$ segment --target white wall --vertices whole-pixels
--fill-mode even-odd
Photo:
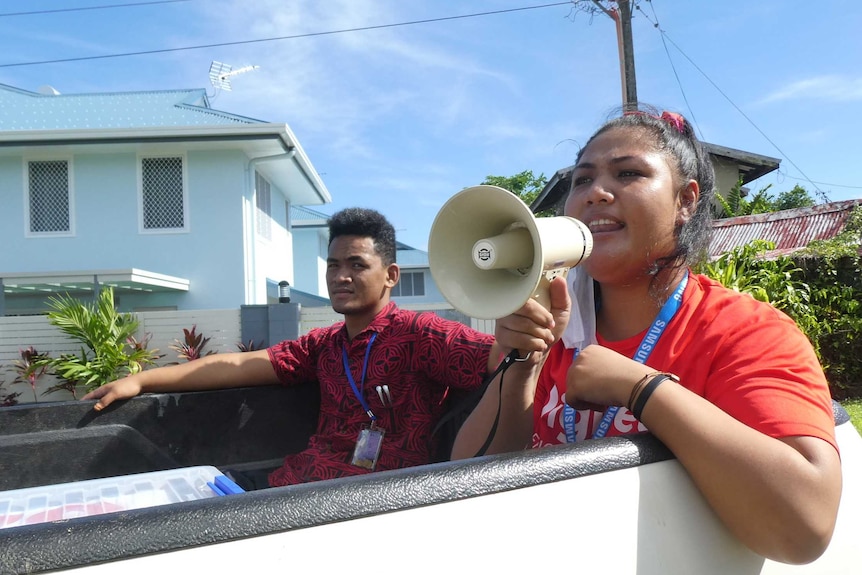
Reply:
[[[225,353],[238,351],[237,344],[242,342],[240,311],[236,309],[220,310],[202,310],[141,312],[134,314],[140,323],[138,335],[153,334],[147,348],[165,355],[157,361],[157,366],[179,361],[176,351],[169,347],[178,340],[183,341],[183,330],[196,326],[196,332],[210,338],[204,350]],[[80,353],[80,345],[69,338],[49,322],[46,316],[0,317],[0,385],[0,396],[10,392],[22,392],[18,399],[19,403],[34,402],[34,395],[28,383],[12,383],[15,378],[14,362],[20,358],[20,351],[32,346],[39,352],[55,357],[65,353]],[[304,334],[314,328],[327,327],[343,319],[329,307],[306,307],[301,310],[300,333]],[[63,390],[46,396],[40,394],[58,382],[51,376],[44,376],[37,381],[36,398],[38,402],[68,400],[74,397]],[[404,309],[439,312],[443,315],[454,310],[449,304],[400,305]],[[485,333],[494,333],[494,321],[472,319],[471,327]]]

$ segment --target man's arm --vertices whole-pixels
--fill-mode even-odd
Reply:
[[[94,390],[84,396],[83,400],[98,400],[94,407],[98,411],[106,407],[116,400],[131,398],[141,393],[162,392],[197,391],[272,384],[278,383],[278,379],[271,363],[267,349],[251,352],[214,354],[179,365],[162,367],[143,371],[109,383]]]

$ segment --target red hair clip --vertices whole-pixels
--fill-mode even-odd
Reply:
[[[684,134],[685,120],[683,116],[677,113],[665,111],[662,112],[661,116],[657,116],[649,113],[637,110],[624,111],[622,116],[637,115],[641,115],[648,116],[663,120],[672,125],[680,134]]]
[[[679,133],[684,134],[685,120],[682,115],[673,112],[663,111],[660,118],[671,124]]]

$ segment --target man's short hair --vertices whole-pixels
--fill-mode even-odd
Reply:
[[[396,245],[394,228],[384,216],[375,210],[364,208],[346,208],[332,215],[328,221],[329,231],[329,246],[338,236],[351,236],[370,237],[373,241],[375,252],[380,256],[384,267],[396,262]]]

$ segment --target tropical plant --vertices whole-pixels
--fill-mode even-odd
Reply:
[[[803,252],[802,264],[806,271],[807,280],[811,286],[811,307],[821,323],[820,353],[834,396],[838,398],[862,397],[862,363],[858,362],[862,354],[862,258],[859,251],[862,240],[862,207],[857,207],[851,213],[842,231],[831,240],[813,241]]]
[[[237,348],[240,352],[247,352],[254,351],[260,349],[263,344],[262,340],[259,344],[252,339],[246,343],[240,342],[236,344]]]
[[[211,350],[205,353],[203,351],[211,337],[204,337],[202,333],[196,333],[196,323],[190,330],[183,328],[184,337],[183,342],[175,338],[174,344],[169,346],[173,350],[177,351],[179,358],[188,361],[193,361],[201,357],[211,355],[217,352]]]
[[[115,309],[113,291],[110,287],[100,290],[97,301],[91,304],[84,303],[68,295],[49,298],[49,322],[68,336],[82,344],[80,354],[62,354],[58,357],[41,360],[62,382],[48,389],[45,394],[62,389],[75,392],[76,388],[83,387],[88,391],[124,376],[139,372],[153,364],[158,355],[158,350],[148,350],[133,338],[140,324],[130,313],[120,313]]]
[[[810,287],[804,280],[803,270],[799,268],[793,260],[783,255],[769,259],[762,257],[768,251],[774,249],[775,243],[763,240],[755,240],[723,254],[715,260],[701,265],[695,270],[719,281],[723,285],[736,291],[749,294],[757,300],[769,303],[786,313],[796,321],[800,328],[808,337],[815,349],[819,349],[819,338],[822,328],[819,320],[810,305],[811,298]]]
[[[751,215],[755,214],[771,212],[775,210],[773,197],[767,193],[771,184],[760,190],[749,200],[744,199],[742,190],[743,184],[741,178],[732,188],[729,192],[726,198],[716,193],[715,200],[719,204],[719,208],[714,211],[717,218],[726,218]]]
[[[8,392],[4,390],[5,383],[5,379],[0,379],[0,407],[7,407],[19,404],[18,403],[17,397],[22,394],[19,392]]]
[[[20,359],[14,361],[14,369],[17,374],[13,383],[28,383],[32,390],[35,402],[39,402],[36,390],[36,381],[47,372],[48,368],[46,362],[50,357],[46,354],[41,354],[32,346],[25,349],[19,349]]]

